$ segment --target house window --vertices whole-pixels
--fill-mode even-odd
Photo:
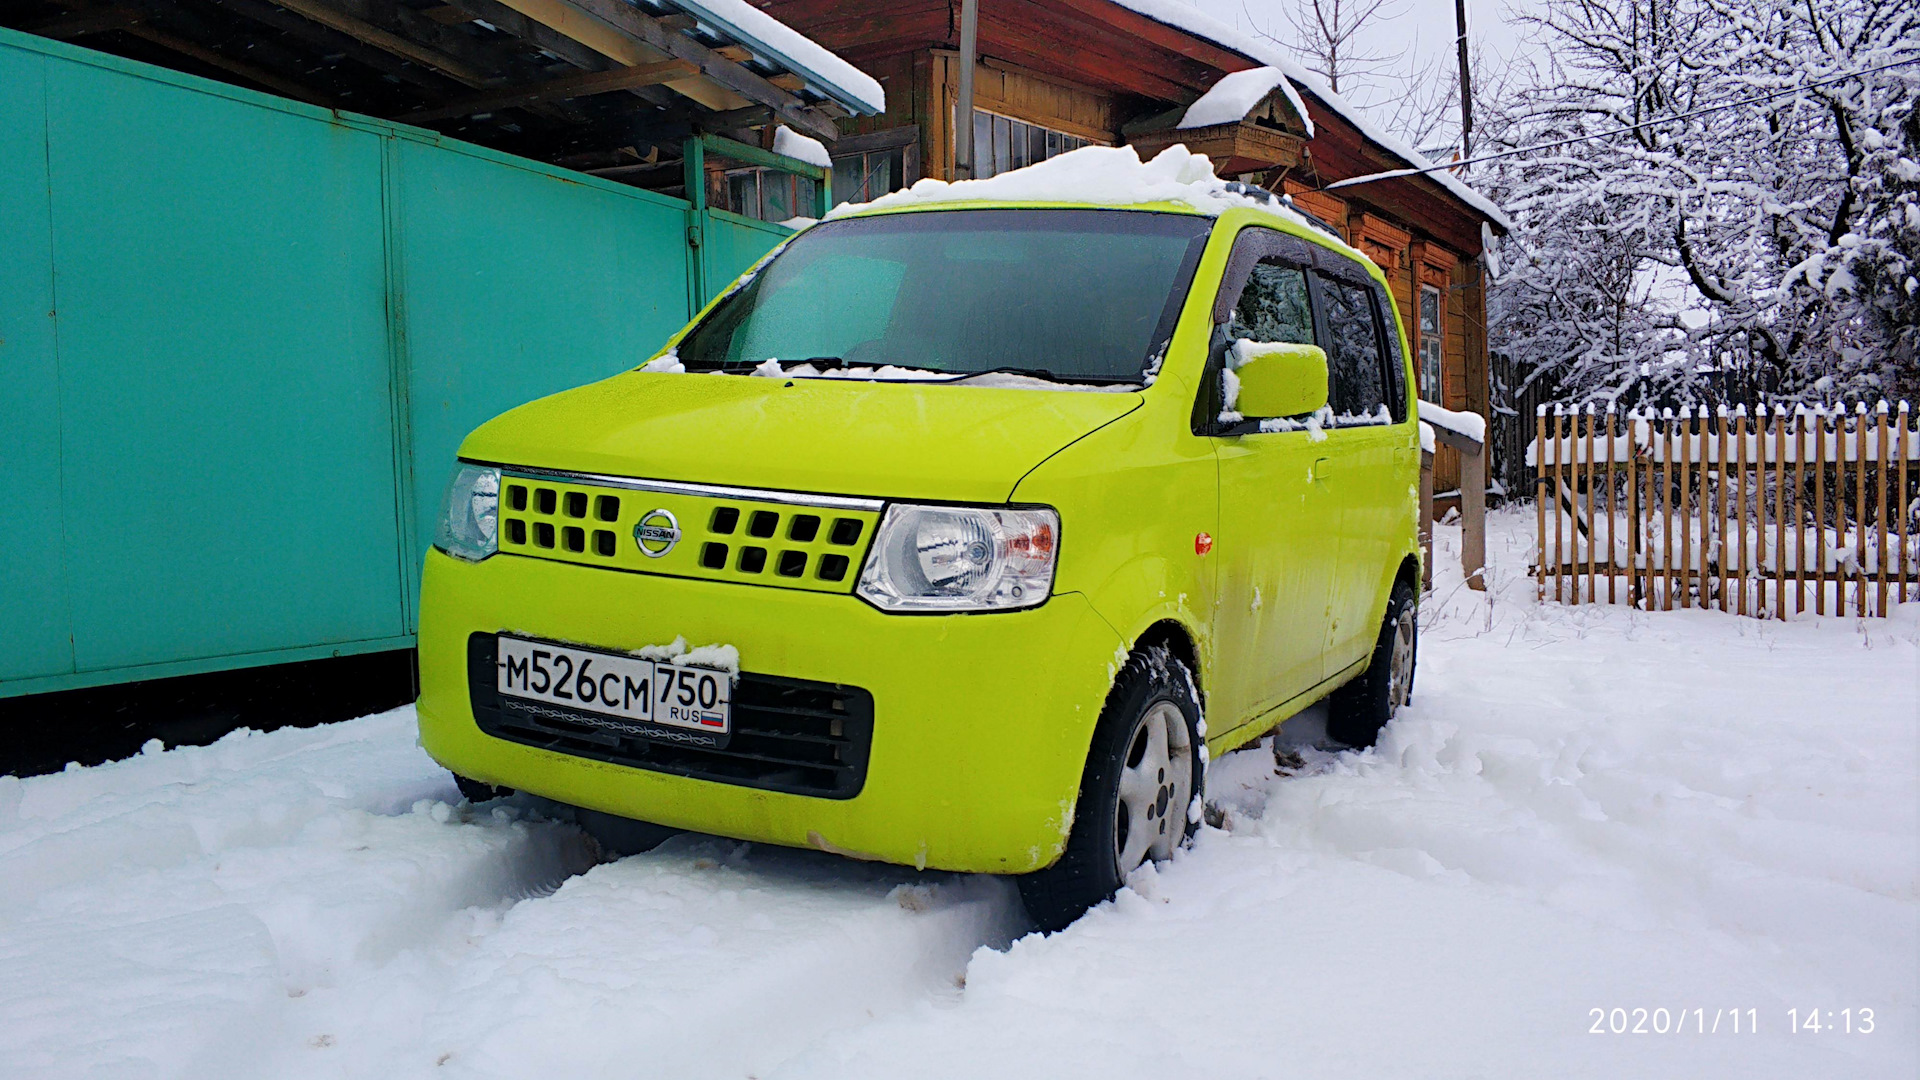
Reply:
[[[1443,404],[1443,337],[1441,327],[1441,293],[1436,287],[1423,285],[1420,290],[1417,352],[1420,363],[1420,397],[1436,404]]]
[[[724,200],[714,200],[719,208],[762,221],[779,222],[799,216],[812,216],[815,212],[815,180],[762,166],[727,171],[724,175]]]
[[[1090,144],[1091,140],[981,110],[974,109],[974,178],[984,178],[1029,165]]]
[[[848,202],[866,202],[904,187],[904,147],[833,156],[832,196],[836,205]]]

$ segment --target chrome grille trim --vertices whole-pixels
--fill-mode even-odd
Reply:
[[[517,466],[461,458],[464,463],[501,469],[503,475],[532,480],[545,480],[619,489],[830,509],[878,512],[883,508],[885,500],[648,479]]]

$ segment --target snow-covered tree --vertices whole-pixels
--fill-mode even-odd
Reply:
[[[1872,0],[1549,0],[1532,20],[1544,60],[1531,72],[1509,73],[1508,92],[1483,103],[1483,152],[1580,139],[1482,167],[1474,180],[1492,189],[1519,224],[1491,299],[1494,346],[1557,384],[1572,399],[1663,397],[1687,401],[1915,394],[1920,388],[1915,362],[1920,221],[1913,108],[1920,85],[1920,6]]]

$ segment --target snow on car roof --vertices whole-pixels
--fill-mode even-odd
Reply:
[[[1148,18],[1212,42],[1278,71],[1285,76],[1274,88],[1284,88],[1289,101],[1308,124],[1308,136],[1313,136],[1311,121],[1293,85],[1304,86],[1332,112],[1357,129],[1366,138],[1416,168],[1428,168],[1435,164],[1402,140],[1380,128],[1328,86],[1318,75],[1304,68],[1276,46],[1228,26],[1177,0],[1113,0],[1116,4]],[[1504,229],[1511,231],[1514,223],[1498,206],[1447,171],[1436,171],[1423,174]],[[1229,90],[1219,103],[1223,108],[1241,96],[1238,89]],[[1240,89],[1260,81],[1251,77],[1240,84]],[[1234,77],[1251,73],[1234,73],[1221,80],[1222,85]],[[1248,111],[1258,102],[1258,98],[1246,105]],[[1203,126],[1184,122],[1181,126]]]
[[[908,187],[863,204],[845,203],[828,212],[829,220],[877,210],[893,210],[959,203],[1065,203],[1117,206],[1176,203],[1212,217],[1232,208],[1255,208],[1298,223],[1346,253],[1360,255],[1344,241],[1267,191],[1216,177],[1210,159],[1176,143],[1144,162],[1135,147],[1086,146],[1032,165],[983,179],[947,182],[927,177]]]

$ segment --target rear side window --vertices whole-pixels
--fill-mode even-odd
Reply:
[[[1329,356],[1331,406],[1341,424],[1387,423],[1392,419],[1387,400],[1379,322],[1374,307],[1371,289],[1324,273],[1318,275],[1327,329],[1325,344]]]

